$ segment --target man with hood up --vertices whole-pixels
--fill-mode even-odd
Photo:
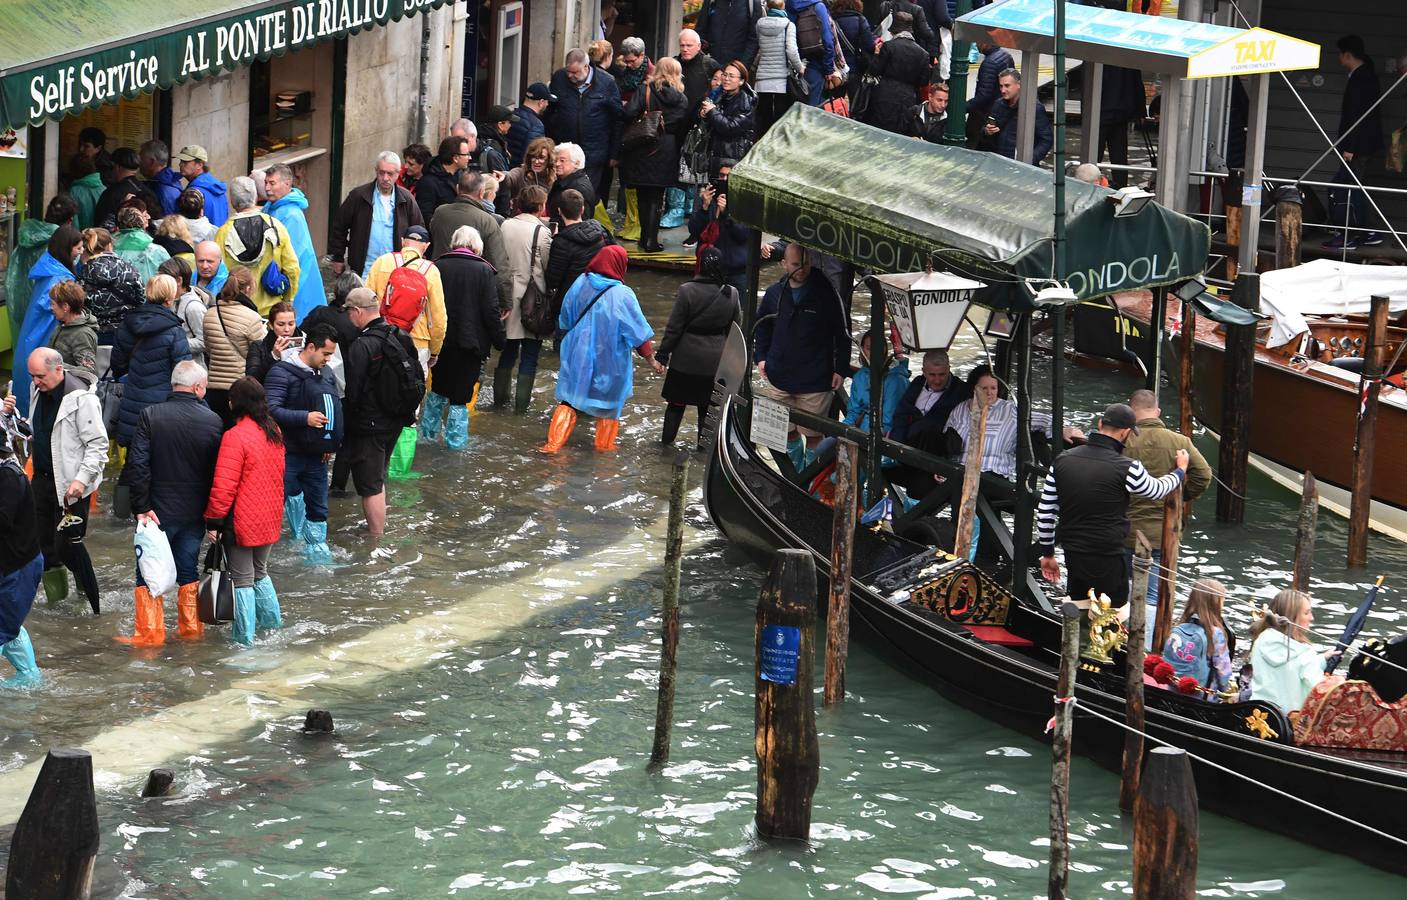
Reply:
[[[252,178],[240,176],[231,180],[230,197],[236,211],[217,231],[215,242],[220,246],[226,268],[246,267],[254,274],[255,284],[251,297],[260,315],[266,318],[274,303],[297,296],[300,279],[300,265],[298,256],[285,225],[256,208],[256,187]],[[271,266],[277,266],[277,273],[269,271]]]
[[[177,204],[183,189],[180,175],[169,167],[170,155],[168,146],[161,140],[151,140],[142,144],[139,150],[140,173],[146,187],[158,198],[163,215],[171,215],[177,212]]]
[[[326,296],[317,255],[305,217],[308,202],[303,192],[293,184],[294,175],[290,167],[279,164],[271,167],[265,174],[265,190],[268,201],[264,207],[264,212],[282,224],[286,229],[298,258],[299,274],[297,291],[292,300],[296,319],[299,324],[312,309],[326,303]]]
[[[209,156],[205,148],[199,145],[187,145],[181,149],[177,156],[180,173],[187,181],[187,187],[199,190],[205,199],[204,211],[207,219],[217,228],[225,223],[229,216],[229,204],[226,198],[226,186],[208,172]]]

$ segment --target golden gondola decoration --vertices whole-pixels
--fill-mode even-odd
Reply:
[[[1276,739],[1280,736],[1269,724],[1266,711],[1262,709],[1255,709],[1244,721],[1249,730],[1263,740],[1271,740]]]
[[[1093,663],[1108,664],[1113,662],[1112,653],[1124,645],[1128,635],[1122,628],[1118,611],[1107,595],[1096,596],[1092,588],[1089,594],[1088,616],[1089,620],[1089,642],[1082,655]],[[1089,671],[1098,671],[1098,668],[1087,663],[1081,665]]]

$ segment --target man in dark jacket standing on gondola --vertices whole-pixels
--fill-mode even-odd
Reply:
[[[1075,601],[1086,601],[1090,592],[1106,595],[1118,607],[1128,602],[1129,572],[1123,545],[1130,528],[1128,509],[1131,495],[1158,501],[1182,486],[1190,459],[1185,449],[1175,451],[1174,469],[1163,478],[1153,479],[1140,461],[1123,456],[1126,440],[1137,431],[1137,415],[1126,403],[1109,405],[1100,419],[1098,432],[1090,435],[1086,444],[1065,451],[1057,457],[1043,484],[1037,515],[1038,541],[1042,552],[1041,569],[1046,580],[1057,582],[1062,571],[1054,553],[1057,540],[1065,551],[1068,595]]]
[[[130,483],[132,508],[139,522],[151,522],[162,529],[170,545],[177,572],[178,637],[185,639],[201,638],[204,629],[196,613],[199,582],[199,553],[205,531],[204,510],[211,490],[223,429],[222,420],[204,402],[208,376],[205,368],[190,360],[177,363],[171,374],[171,393],[165,401],[146,407],[141,413],[127,456],[126,475]],[[164,623],[159,632],[164,640]]]

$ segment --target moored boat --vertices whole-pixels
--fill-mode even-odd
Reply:
[[[930,547],[863,526],[855,533],[852,625],[888,662],[928,683],[949,699],[1031,736],[1040,737],[1051,710],[1058,666],[1059,620],[1051,611],[1020,600],[966,561],[943,557]],[[1201,802],[1210,809],[1392,871],[1407,872],[1407,755],[1307,749],[1293,745],[1288,721],[1279,709],[1265,702],[1214,704],[1166,691],[1146,691],[1147,733],[1244,777],[1204,765],[1194,765]],[[767,464],[741,431],[732,404],[727,405],[708,468],[703,494],[712,520],[738,546],[764,566],[779,548],[808,550],[822,579],[828,575],[831,511]],[[1076,693],[1081,707],[1123,722],[1122,654],[1116,651],[1112,663],[1079,673]],[[1120,767],[1124,732],[1118,724],[1084,714],[1076,726],[1076,751],[1113,770]],[[1263,713],[1273,734],[1261,738],[1249,728],[1253,713]],[[1340,815],[1376,831],[1344,823]]]

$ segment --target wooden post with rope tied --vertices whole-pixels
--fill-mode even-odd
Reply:
[[[1298,517],[1294,556],[1292,588],[1302,592],[1308,592],[1311,574],[1317,524],[1318,500],[1317,482],[1312,472],[1306,471],[1303,478],[1301,501]]]
[[[1144,752],[1144,716],[1143,669],[1145,656],[1146,596],[1152,562],[1150,545],[1142,531],[1135,531],[1135,548],[1126,645],[1126,704],[1125,719],[1128,729],[1125,734],[1120,793],[1120,810],[1132,812],[1138,792]]]
[[[981,392],[974,393],[964,466],[964,473],[956,523],[956,536],[953,554],[961,558],[969,558],[976,515],[976,502],[979,494],[982,456],[984,449],[987,418],[990,408]]]
[[[843,438],[838,441],[835,466],[836,486],[834,498],[832,544],[831,553],[823,701],[826,707],[842,703],[845,697],[845,672],[848,650],[850,595],[854,538],[856,522],[858,446],[852,441]]]
[[[1073,602],[1066,601],[1061,607],[1062,621],[1061,657],[1054,714],[1046,730],[1053,730],[1049,823],[1050,829],[1050,856],[1048,878],[1048,900],[1063,900],[1067,896],[1069,860],[1068,812],[1069,808],[1069,782],[1075,688],[1079,663],[1081,611]]]
[[[1354,568],[1365,566],[1367,559],[1367,543],[1375,460],[1375,435],[1381,385],[1383,380],[1389,303],[1388,296],[1374,295],[1371,303],[1360,385],[1360,400],[1351,479],[1351,495],[1347,567]]]

